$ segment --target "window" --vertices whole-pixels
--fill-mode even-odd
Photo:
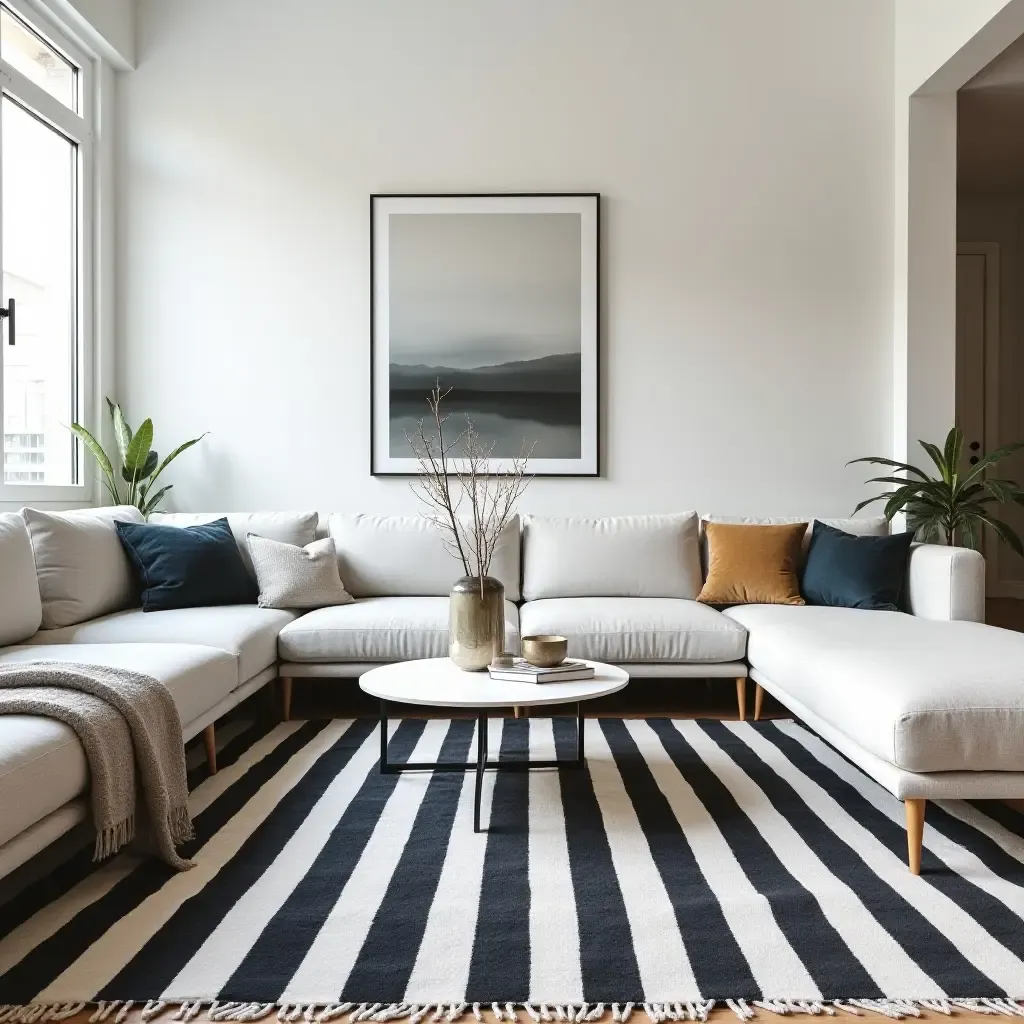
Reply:
[[[9,500],[30,497],[24,485],[33,485],[31,497],[85,497],[82,452],[68,425],[84,420],[85,368],[90,336],[85,310],[91,282],[88,252],[92,142],[89,61],[46,25],[38,23],[23,0],[0,0],[0,247],[2,338],[0,410],[3,426],[4,473],[0,496]]]

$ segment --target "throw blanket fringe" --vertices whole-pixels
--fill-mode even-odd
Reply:
[[[97,831],[94,848],[93,861],[99,861],[111,856],[135,837],[135,816],[133,812],[128,817],[117,823]]]
[[[134,839],[136,833],[135,814],[133,813],[121,821],[97,832],[94,848],[93,861],[100,861],[112,855]],[[177,845],[194,838],[194,829],[187,806],[178,806],[170,810],[167,816],[167,830],[173,843]]]
[[[605,1004],[482,1003],[444,1002],[435,1004],[383,1003],[270,1003],[197,1000],[175,1001],[149,1000],[143,1005],[134,1001],[100,1001],[96,1003],[37,1003],[22,1005],[0,1005],[0,1024],[37,1024],[65,1020],[87,1009],[93,1010],[87,1024],[123,1024],[135,1008],[144,1024],[168,1013],[167,1021],[187,1023],[195,1020],[249,1022],[275,1016],[283,1024],[301,1021],[320,1024],[346,1017],[345,1023],[401,1021],[416,1024],[425,1020],[436,1024],[466,1019],[483,1020],[482,1009],[490,1009],[498,1022],[600,1021],[609,1013],[614,1024],[625,1024],[639,1009],[651,1024],[687,1021],[706,1021],[715,1007],[728,1008],[742,1022],[767,1016],[807,1015],[836,1017],[841,1015],[862,1016],[865,1011],[898,1020],[930,1014],[1024,1017],[1024,1002],[996,996],[992,998],[904,1000],[900,999],[792,1000],[753,1000],[735,999],[636,1004],[632,1002]]]

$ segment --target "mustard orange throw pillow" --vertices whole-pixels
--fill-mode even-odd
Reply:
[[[799,568],[803,539],[807,529],[807,523],[776,525],[749,525],[705,522],[705,528],[708,550],[708,575],[697,601],[713,605],[768,604],[805,605],[799,589]]]

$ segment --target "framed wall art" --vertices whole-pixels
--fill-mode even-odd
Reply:
[[[449,430],[460,432],[468,416],[483,439],[494,444],[488,472],[503,473],[526,446],[533,449],[528,470],[535,475],[595,476],[599,475],[599,194],[385,195],[371,196],[371,470],[374,475],[405,475],[420,472],[407,437],[429,413],[426,400],[435,384],[451,389],[445,401]]]

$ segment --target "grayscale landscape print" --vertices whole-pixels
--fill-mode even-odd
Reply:
[[[578,459],[581,455],[581,216],[573,213],[445,214],[391,214],[389,226],[390,455],[409,457],[407,436],[428,413],[426,398],[437,381],[451,391],[444,403],[451,417],[447,427],[454,434],[464,429],[467,414],[483,438],[494,441],[493,458],[513,458],[531,444],[535,459]]]

